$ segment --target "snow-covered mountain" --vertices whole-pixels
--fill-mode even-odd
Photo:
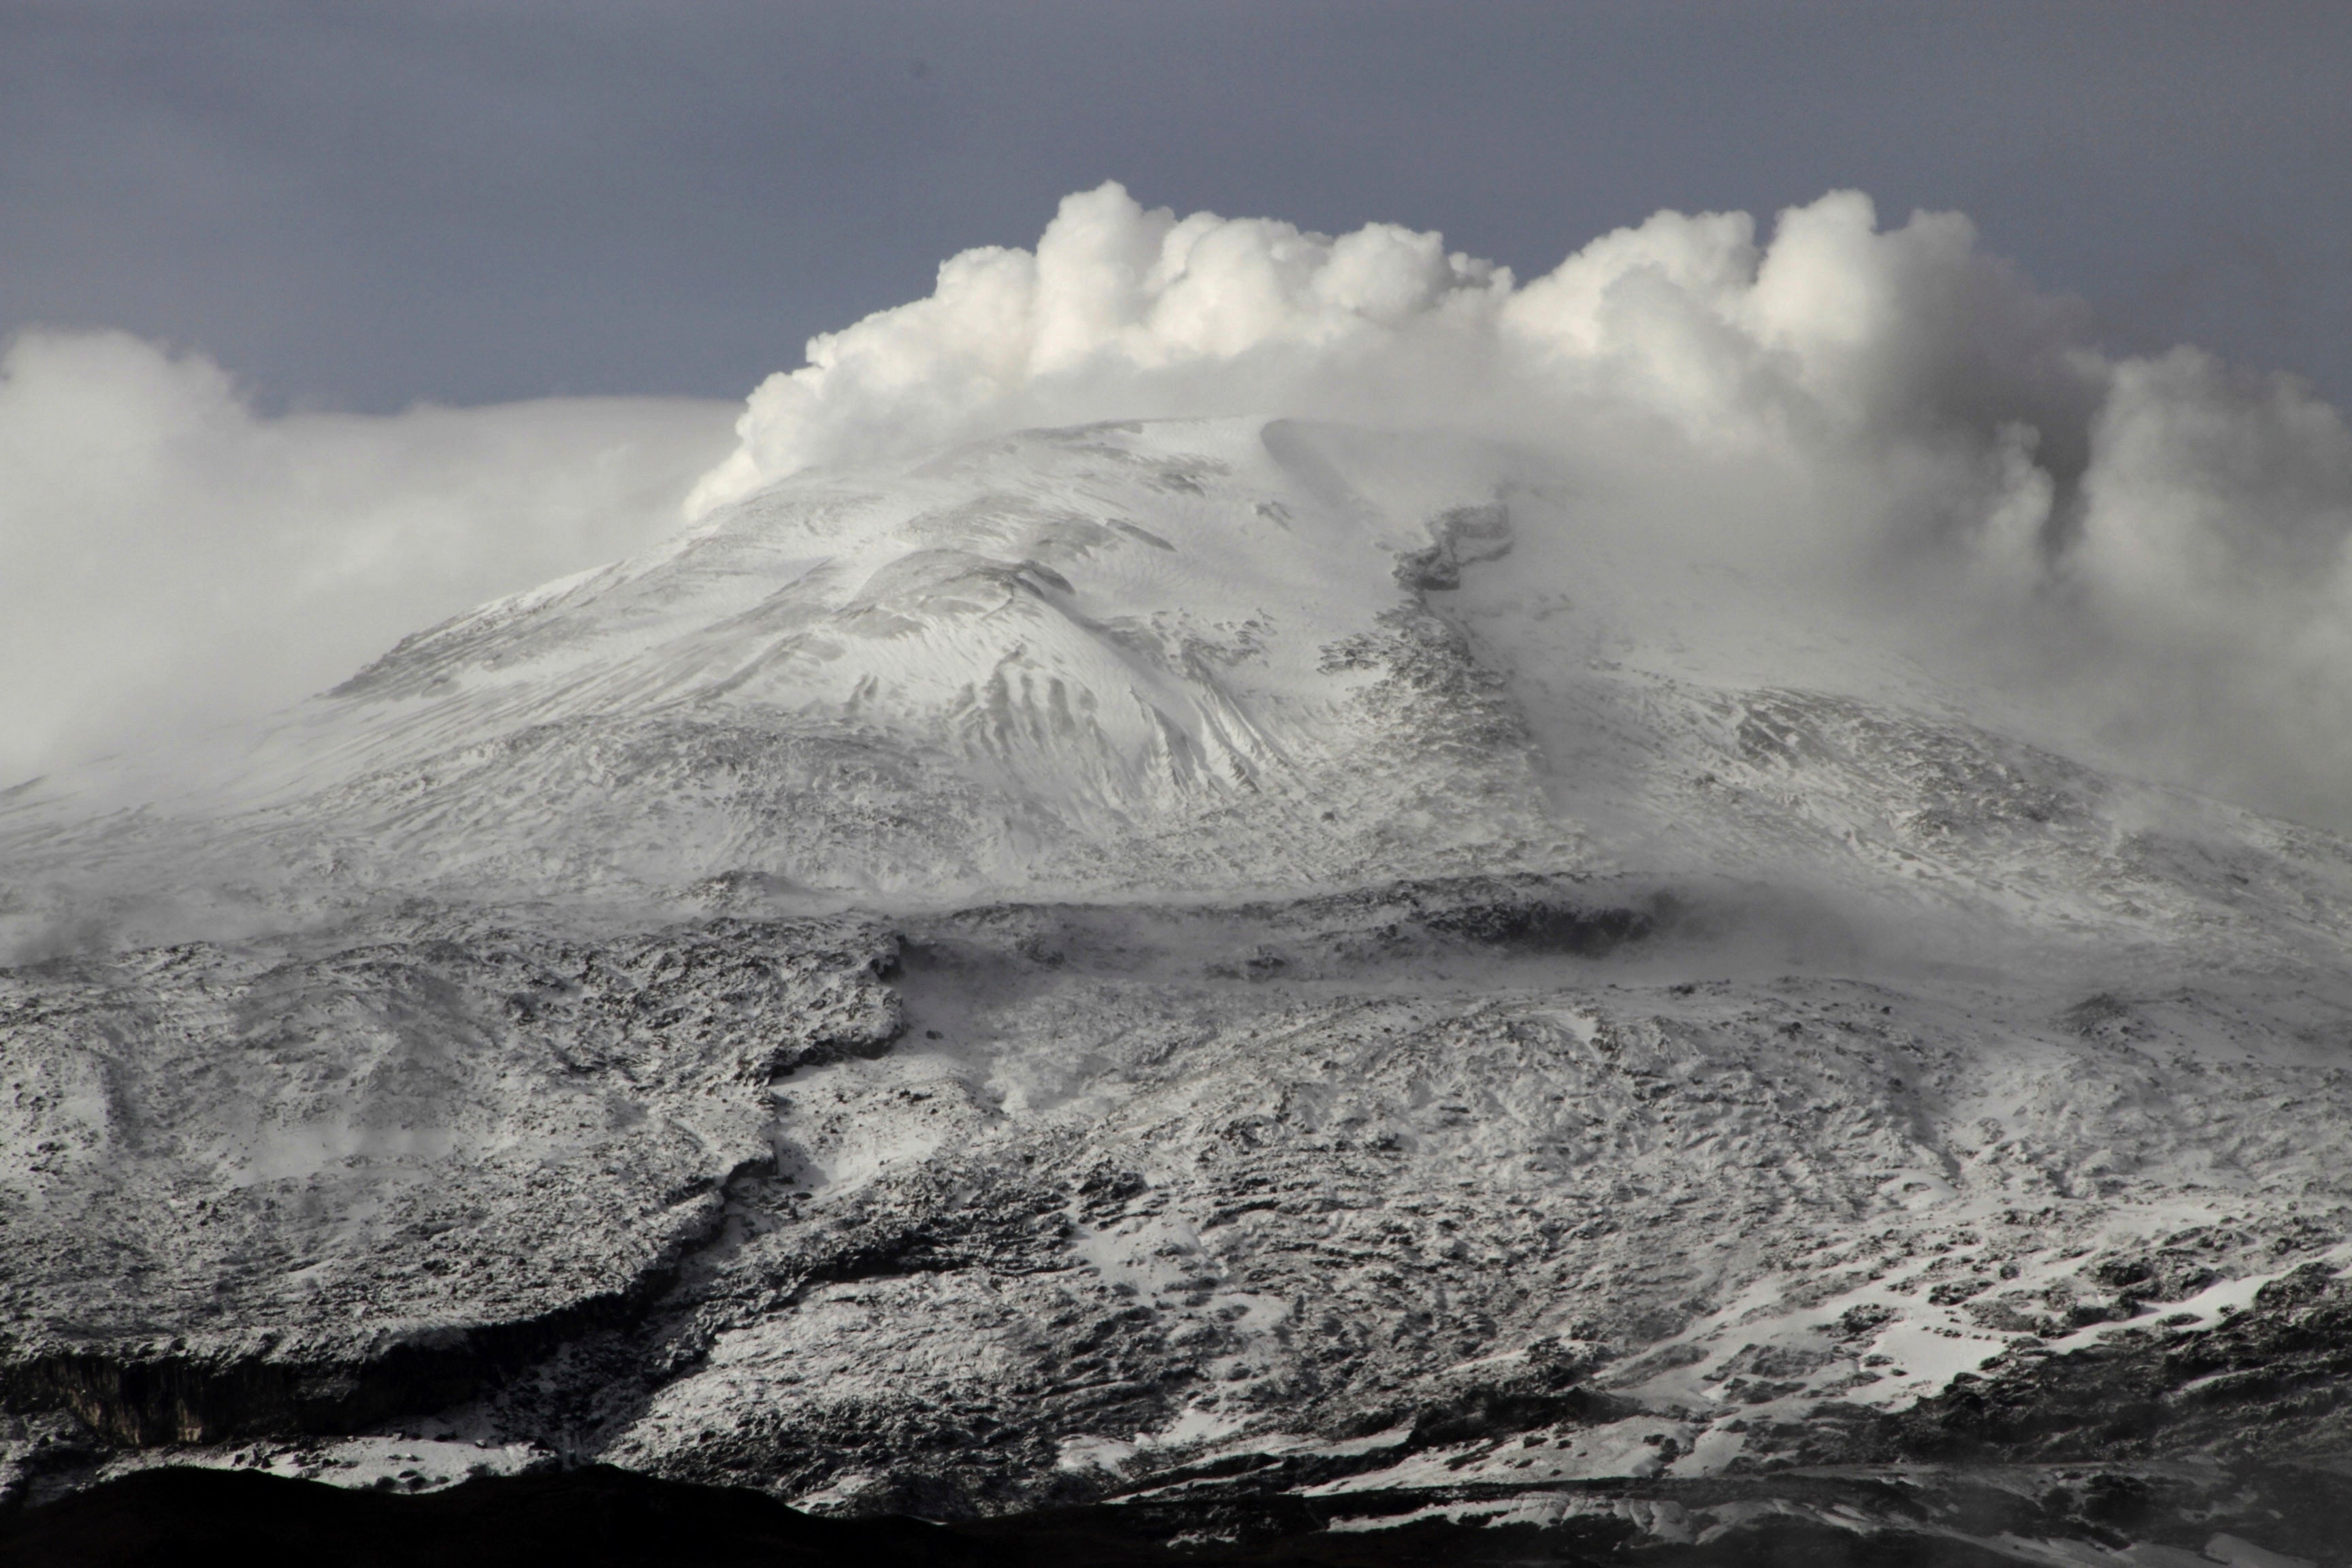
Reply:
[[[129,762],[0,801],[0,1360],[20,1488],[176,1455],[425,1479],[550,1454],[764,1487],[812,1507],[956,1514],[1116,1496],[1237,1531],[1267,1499],[1310,1494],[1331,1529],[1440,1515],[1694,1542],[1764,1517],[2117,1552],[2274,1501],[2226,1460],[2298,1465],[2339,1448],[2336,1270],[2352,1258],[2352,1080],[2345,1071],[2352,856],[2338,839],[2062,755],[2032,715],[1890,626],[1754,561],[1694,560],[1608,522],[1576,475],[1506,447],[1300,421],[1222,418],[1031,431],[857,469],[812,469],[719,509],[671,545],[421,631],[337,689],[194,766]],[[2150,1498],[2140,1525],[2104,1523],[2094,1472]],[[1902,1500],[1871,1466],[1969,1459]]]

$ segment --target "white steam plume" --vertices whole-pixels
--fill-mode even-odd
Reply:
[[[466,410],[421,407],[397,416],[257,415],[218,366],[122,334],[36,331],[20,336],[0,360],[0,785],[101,752],[257,715],[334,682],[406,633],[490,597],[639,549],[675,528],[677,505],[695,474],[724,454],[727,405],[677,399],[562,399]]]
[[[689,508],[699,513],[808,465],[837,465],[1028,426],[1163,416],[1293,415],[1455,430],[1537,447],[1591,477],[1681,550],[1780,561],[1943,628],[1946,647],[2032,681],[2063,724],[2089,729],[2153,768],[2295,814],[2352,827],[2352,439],[2340,415],[2288,380],[2240,376],[2195,351],[2117,361],[2087,346],[2077,310],[1982,251],[1965,216],[1929,213],[1882,230],[1867,197],[1842,192],[1781,214],[1766,246],[1748,216],[1664,214],[1595,240],[1550,274],[1520,286],[1507,269],[1446,251],[1438,237],[1379,224],[1335,239],[1276,222],[1147,210],[1109,184],[1066,199],[1034,250],[975,249],[944,264],[934,294],[812,342],[806,367],[768,379],[742,412],[738,451],[697,485]],[[1705,509],[1672,507],[1695,471],[1710,475]]]
[[[1026,426],[1156,416],[1286,414],[1465,432],[1535,447],[1589,479],[1593,502],[1658,535],[1662,553],[1737,554],[1898,610],[2050,701],[2053,727],[2093,732],[2153,768],[2292,814],[2352,827],[2352,437],[2339,414],[2289,381],[2240,375],[2195,351],[2116,361],[2087,347],[2077,312],[1980,250],[1965,217],[1926,214],[1883,231],[1866,198],[1845,192],[1781,214],[1767,245],[1746,215],[1663,215],[1601,238],[1533,282],[1387,225],[1333,239],[1274,222],[1147,211],[1110,184],[1067,199],[1034,250],[971,251],[943,265],[936,293],[812,342],[807,367],[771,378],[741,410],[737,450],[693,488],[698,512],[805,466],[845,464]],[[0,784],[97,752],[257,712],[335,680],[407,631],[483,599],[641,547],[674,526],[676,497],[725,449],[719,406],[676,401],[570,400],[384,416],[257,416],[218,367],[121,334],[24,335],[0,362]]]

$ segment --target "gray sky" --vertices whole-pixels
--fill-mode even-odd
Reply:
[[[1533,275],[1597,233],[1663,207],[1774,209],[1843,184],[1869,190],[1891,222],[1916,205],[1961,208],[2043,285],[2089,298],[2114,347],[2198,342],[2247,364],[2302,371],[2340,401],[2352,390],[2352,5],[2113,4],[1326,4],[1187,0],[919,4],[617,3],[153,4],[9,0],[0,7],[0,332],[35,323],[119,327],[212,353],[270,405],[367,410],[570,392],[740,395],[766,372],[797,363],[806,336],[927,291],[938,260],[975,243],[1032,244],[1062,194],[1117,177],[1150,204],[1276,216],[1337,233],[1377,218],[1444,230],[1453,245]]]

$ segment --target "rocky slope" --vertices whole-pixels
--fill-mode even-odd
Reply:
[[[0,1364],[12,1496],[34,1497],[169,1458],[410,1485],[593,1458],[676,1481],[748,1484],[809,1509],[959,1519],[1113,1500],[1144,1542],[1531,1530],[1600,1553],[1724,1543],[1769,1528],[2044,1561],[2162,1563],[2192,1548],[2326,1555],[2343,1441],[2339,1269],[2352,1258],[2347,854],[2332,837],[2121,777],[2011,737],[1999,713],[1832,626],[1790,632],[1763,586],[1666,576],[1632,542],[1580,530],[1572,488],[1511,454],[1276,422],[1034,432],[874,475],[810,474],[734,507],[676,546],[424,632],[251,744],[168,779],[132,768],[14,791],[0,819]]]

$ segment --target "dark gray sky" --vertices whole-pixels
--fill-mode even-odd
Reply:
[[[740,395],[766,372],[797,363],[806,336],[928,291],[937,261],[968,245],[1032,243],[1061,194],[1118,177],[1148,204],[1274,216],[1335,232],[1377,218],[1444,230],[1453,245],[1534,275],[1595,234],[1663,207],[1774,209],[1843,184],[1869,190],[1891,219],[1916,205],[1962,208],[2045,286],[2084,295],[2118,348],[2196,341],[2252,365],[2300,370],[2345,400],[2352,374],[2352,5],[1994,4],[1318,4],[1301,0],[754,4],[726,0],[188,5],[9,0],[0,5],[0,333],[35,323],[119,327],[212,353],[269,403],[367,410],[570,392]]]

